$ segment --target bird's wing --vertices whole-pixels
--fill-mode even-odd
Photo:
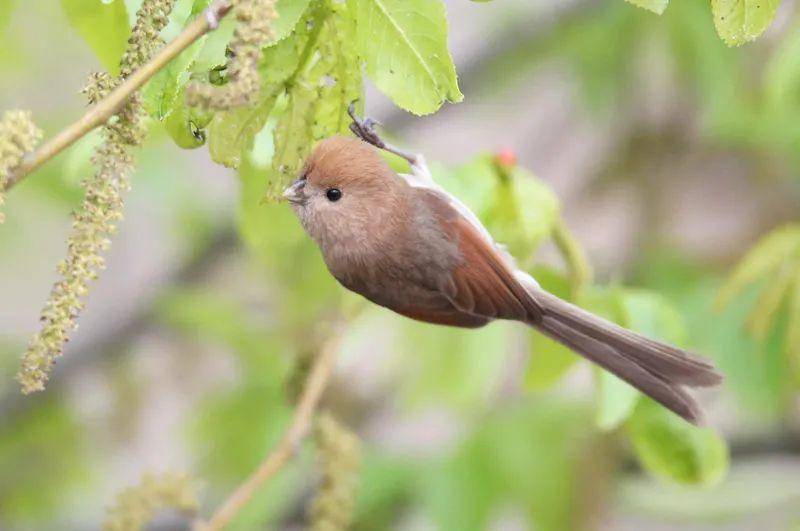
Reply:
[[[435,182],[426,169],[422,169],[418,166],[414,166],[414,174],[398,174],[409,186],[423,190],[428,190],[436,193],[454,209],[466,220],[470,223],[473,227],[482,237],[493,245],[496,245],[491,235],[478,218],[465,204],[456,197],[450,194],[443,188]]]
[[[542,316],[541,308],[517,277],[513,263],[504,257],[491,239],[483,234],[486,230],[477,220],[471,221],[452,202],[452,195],[433,189],[420,189],[420,197],[437,216],[448,237],[457,242],[462,260],[442,282],[442,290],[458,310],[471,314],[492,318],[501,318],[537,322]]]
[[[506,265],[513,271],[516,278],[524,285],[539,288],[539,283],[529,274],[517,268],[514,258],[509,254],[504,246],[496,242],[489,232],[469,207],[435,182],[427,169],[427,165],[423,164],[412,166],[413,174],[398,174],[411,187],[434,192],[439,195],[472,226],[477,233],[499,256]]]

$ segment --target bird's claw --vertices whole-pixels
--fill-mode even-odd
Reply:
[[[348,128],[360,139],[380,149],[384,149],[387,145],[380,137],[375,130],[375,126],[382,125],[378,121],[368,117],[361,119],[355,112],[354,102],[348,106],[348,113],[353,121]]]

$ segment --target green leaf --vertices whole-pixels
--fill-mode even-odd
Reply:
[[[274,94],[262,99],[258,105],[247,107],[242,107],[216,114],[209,127],[209,133],[211,140],[209,144],[209,150],[212,160],[227,167],[238,168],[244,154],[252,148],[256,136],[265,125],[276,100],[276,96]]]
[[[192,109],[183,104],[185,99],[181,97],[178,103],[166,118],[164,122],[165,129],[176,145],[184,149],[195,149],[203,146],[206,142],[207,133],[203,130],[208,121],[198,114],[204,112],[197,109]],[[183,91],[180,96],[184,96]]]
[[[531,332],[530,346],[531,356],[525,372],[525,387],[530,390],[546,390],[553,386],[575,363],[579,358],[571,350],[557,342],[537,332]]]
[[[596,424],[601,430],[610,431],[615,429],[628,419],[642,395],[638,390],[609,372],[601,370],[598,377],[598,406],[595,419]]]
[[[711,0],[711,5],[714,18],[714,23],[721,39],[730,46],[738,46],[756,39],[772,22],[781,0]]]
[[[797,264],[787,263],[777,272],[768,279],[764,288],[753,306],[748,318],[748,327],[752,332],[755,339],[761,342],[765,341],[770,331],[771,326],[775,321],[783,302],[791,292],[795,277],[800,268]]]
[[[728,451],[724,441],[711,429],[694,427],[649,399],[644,399],[639,404],[627,424],[633,446],[638,458],[645,469],[659,477],[682,484],[693,485],[711,485],[719,483],[726,474],[729,463]]]
[[[361,70],[358,60],[358,54],[354,41],[356,26],[353,9],[349,4],[333,2],[330,15],[326,18],[324,27],[318,41],[318,52],[322,59],[313,66],[305,75],[306,82],[317,85],[318,99],[313,122],[312,134],[315,141],[336,134],[349,133],[350,118],[347,111],[349,104],[355,101],[363,99]]]
[[[330,7],[319,6],[297,24],[295,33],[304,37],[305,44],[300,55],[300,63],[296,72],[287,83],[286,110],[278,120],[275,132],[275,148],[272,177],[267,190],[267,195],[274,198],[286,183],[295,178],[306,157],[317,141],[335,134],[347,133],[350,121],[346,110],[352,101],[363,100],[362,93],[363,89],[357,55],[353,41],[355,22],[350,4],[334,3]]]
[[[197,16],[211,4],[211,0],[193,0],[191,10],[190,12],[192,16]]]
[[[490,158],[486,156],[480,156],[452,170],[436,163],[431,164],[431,172],[436,182],[446,190],[461,201],[481,219],[487,225],[491,222],[487,217],[488,211],[492,203],[498,181],[490,162]]]
[[[280,41],[289,35],[292,31],[300,18],[309,6],[310,0],[278,0],[275,7],[279,17],[272,22],[273,39],[273,43]]]
[[[382,92],[388,95],[398,106],[419,115],[435,112],[445,101],[458,102],[464,98],[458,87],[455,69],[447,45],[447,23],[444,5],[440,0],[349,0],[357,6],[357,40],[359,52],[365,61],[367,74]]]
[[[119,74],[119,62],[126,47],[130,32],[127,9],[123,0],[61,0],[62,7],[70,23],[83,38],[98,58],[105,69],[113,75]]]
[[[626,0],[632,4],[650,11],[656,14],[660,15],[664,12],[667,7],[669,0]]]
[[[680,345],[685,343],[687,339],[687,334],[683,320],[679,312],[663,296],[649,291],[632,289],[626,289],[622,297],[622,303],[626,317],[626,322],[625,326],[648,337],[673,344]]]
[[[767,349],[759,345],[745,329],[746,317],[755,295],[755,290],[748,289],[737,299],[737,303],[726,306],[722,312],[713,312],[713,326],[710,326],[709,308],[718,290],[716,282],[704,278],[695,290],[681,295],[686,323],[690,325],[692,341],[700,352],[713,356],[725,378],[724,386],[734,393],[737,404],[741,405],[740,416],[766,422],[773,422],[781,418],[791,406],[791,399],[794,387],[787,373],[784,355],[778,356],[774,349]]]
[[[592,465],[605,459],[585,409],[575,405],[540,399],[526,402],[523,407],[505,408],[488,416],[476,432],[468,435],[461,445],[447,454],[444,462],[420,467],[417,490],[435,529],[467,531],[492,529],[498,515],[509,507],[519,510],[520,527],[540,531],[558,531],[583,529],[587,518],[581,492],[588,485],[603,492],[609,481]]]
[[[176,104],[176,99],[179,95],[183,98],[182,89],[193,75],[203,81],[207,71],[215,66],[223,65],[226,61],[225,48],[231,37],[234,26],[232,16],[222,20],[220,28],[200,38],[155,75],[142,89],[143,105],[153,119],[163,120],[169,116]],[[209,4],[211,0],[194,0],[190,10],[185,9],[178,13],[178,5],[173,11],[173,17],[184,17],[183,27],[191,23]]]
[[[796,276],[800,273],[800,224],[792,224],[776,229],[760,241],[745,257],[735,269],[717,297],[717,306],[724,306],[750,284],[760,280],[760,294],[750,308],[747,321],[747,327],[763,352],[768,352],[776,350],[786,354],[790,362],[796,367],[800,368],[795,355],[800,341],[797,322],[800,311],[796,310],[795,293]],[[789,312],[781,311],[785,306]]]
[[[800,32],[796,27],[778,42],[775,52],[771,54],[764,72],[764,81],[765,99],[770,106],[777,108],[796,109],[800,104]]]
[[[496,240],[508,248],[509,252],[524,265],[544,239],[551,235],[559,217],[560,207],[558,199],[549,186],[522,168],[515,168],[509,172],[498,167],[491,156],[482,155],[450,172],[445,171],[433,166],[434,177],[439,184],[463,202],[479,217]]]
[[[189,80],[189,70],[202,49],[206,37],[201,37],[153,77],[142,90],[142,100],[144,108],[152,118],[162,121],[169,116],[175,106],[177,98],[183,87]]]
[[[255,105],[217,113],[209,127],[209,150],[213,161],[229,167],[238,168],[245,153],[252,149],[256,135],[264,128],[279,95],[284,89],[284,85],[297,67],[297,63],[300,57],[305,37],[296,34],[265,50],[262,58],[261,73],[262,84],[260,101]]]
[[[717,301],[717,306],[722,307],[728,304],[732,298],[748,285],[775,272],[778,268],[788,260],[800,258],[800,224],[791,224],[776,229],[756,244],[736,267],[720,291]]]
[[[559,202],[552,190],[544,183],[522,169],[515,169],[513,173],[505,177],[495,174],[496,185],[489,211],[485,214],[486,226],[497,241],[505,245],[513,256],[524,263],[530,258],[541,242],[551,234],[560,213]]]
[[[519,218],[518,232],[524,233],[528,244],[521,244],[517,250],[509,247],[519,259],[523,260],[535,251],[542,242],[551,235],[554,227],[560,216],[560,206],[558,198],[550,187],[543,181],[521,167],[516,167],[511,176]]]
[[[432,403],[451,405],[473,416],[476,411],[476,404],[486,404],[504,368],[507,357],[513,351],[515,326],[511,323],[494,323],[490,326],[475,330],[467,330],[432,325],[404,319],[402,323],[404,355],[402,369],[407,373],[403,380],[403,393],[411,406],[428,405]]]
[[[204,44],[201,50],[197,56],[192,67],[192,73],[198,77],[198,80],[205,81],[209,80],[203,78],[213,67],[224,66],[227,62],[226,53],[227,45],[231,41],[236,25],[235,17],[227,16],[220,23],[220,27],[206,35]]]
[[[628,327],[630,317],[626,310],[624,298],[627,290],[617,286],[612,285],[610,286],[591,286],[582,294],[578,304],[589,311],[608,320],[626,327]]]
[[[312,123],[316,96],[313,92],[302,90],[295,90],[287,97],[286,110],[278,121],[274,135],[273,179],[268,183],[267,196],[274,196],[287,183],[297,176],[298,172],[314,141],[312,134]]]

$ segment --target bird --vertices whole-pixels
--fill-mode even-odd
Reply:
[[[712,363],[686,350],[641,335],[593,314],[544,290],[532,276],[518,268],[510,255],[495,240],[471,210],[433,181],[422,155],[408,153],[385,142],[375,130],[376,120],[359,118],[350,105],[352,136],[335,135],[320,141],[307,158],[297,179],[283,193],[307,234],[315,241],[331,274],[344,287],[375,303],[408,318],[438,325],[476,329],[498,319],[522,322],[612,373],[689,422],[700,425],[703,413],[688,388],[717,386],[723,379]],[[394,172],[379,151],[394,153],[410,162],[411,174]]]

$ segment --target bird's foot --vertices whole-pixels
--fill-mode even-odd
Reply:
[[[361,119],[355,112],[354,102],[348,106],[348,113],[353,121],[349,126],[352,132],[361,140],[375,147],[396,155],[406,160],[413,167],[419,165],[421,158],[417,155],[399,149],[384,141],[375,130],[376,125],[382,125],[378,121],[368,117]]]
[[[375,130],[375,126],[380,125],[380,122],[369,117],[361,118],[356,114],[354,105],[355,101],[348,106],[348,113],[353,121],[349,126],[352,132],[360,139],[380,149],[386,149],[386,144],[381,138]]]

